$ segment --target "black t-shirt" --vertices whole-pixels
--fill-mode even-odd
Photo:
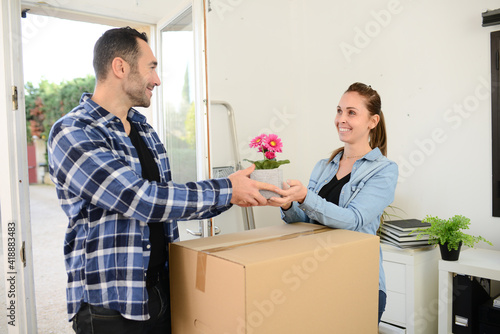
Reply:
[[[151,250],[148,271],[148,275],[154,271],[159,272],[163,270],[168,257],[163,223],[148,223],[150,234],[149,240],[151,244]],[[129,136],[130,139],[137,151],[141,165],[143,178],[149,181],[154,181],[159,182],[160,180],[159,169],[151,153],[139,134],[132,122],[130,122],[131,126],[131,130]]]
[[[342,187],[350,180],[350,173],[345,176],[338,181],[336,174],[329,183],[322,187],[318,195],[328,201],[337,205],[339,204],[339,199]]]

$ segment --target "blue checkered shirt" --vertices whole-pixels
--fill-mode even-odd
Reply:
[[[70,321],[78,311],[82,302],[119,311],[126,318],[134,320],[149,320],[145,279],[149,261],[150,248],[148,223],[163,223],[167,242],[178,240],[177,220],[200,219],[212,217],[228,209],[232,193],[231,183],[228,178],[181,184],[173,184],[165,148],[153,128],[146,123],[146,118],[134,109],[130,109],[128,116],[153,155],[159,169],[161,180],[160,184],[142,179],[141,165],[136,151],[125,131],[120,120],[90,99],[91,94],[83,94],[80,105],[54,124],[48,140],[49,164],[51,177],[56,186],[61,205],[69,220],[64,246],[65,262],[68,276],[67,295],[68,314]]]

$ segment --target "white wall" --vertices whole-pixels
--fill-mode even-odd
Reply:
[[[482,27],[481,13],[488,9],[497,9],[500,4],[494,0],[466,1],[369,0],[350,2],[307,0],[281,0],[267,1],[220,0],[212,2],[212,10],[208,16],[208,46],[209,94],[212,99],[226,100],[234,106],[242,158],[258,157],[246,146],[251,138],[269,129],[281,136],[285,146],[281,158],[291,159],[291,165],[284,167],[285,177],[299,179],[305,184],[315,163],[340,145],[333,123],[337,101],[351,82],[360,81],[372,85],[381,95],[388,128],[390,158],[400,165],[400,177],[393,205],[404,210],[403,218],[423,218],[427,215],[449,216],[461,214],[471,218],[471,234],[480,234],[493,242],[495,249],[500,249],[500,219],[491,217],[491,136],[490,75],[490,32],[500,30],[500,26]],[[257,227],[279,223],[279,215],[275,208],[255,208]],[[490,247],[480,243],[479,247]]]

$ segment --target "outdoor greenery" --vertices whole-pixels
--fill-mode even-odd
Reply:
[[[177,96],[174,92],[168,91],[164,93],[164,99],[163,114],[165,118],[166,130],[166,146],[173,180],[177,183],[183,183],[196,180],[197,176],[196,166],[195,105],[190,93],[190,81],[188,68],[186,66],[183,85],[179,103],[171,102],[176,100]]]
[[[52,83],[44,79],[36,86],[30,82],[26,83],[25,88],[26,120],[28,141],[32,140],[33,136],[46,140],[52,126],[58,119],[78,105],[83,92],[93,92],[95,84],[95,77],[90,75],[83,78],[78,78],[60,83]]]
[[[53,83],[43,78],[37,85],[29,81],[25,85],[25,98],[27,133],[28,142],[32,142],[34,137],[46,141],[53,125],[56,121],[74,108],[79,105],[82,94],[86,92],[93,93],[95,85],[95,76],[89,76],[59,83]],[[188,182],[196,178],[195,131],[195,106],[189,95],[189,83],[188,70],[186,69],[181,101],[178,106],[167,103],[164,109],[170,109],[170,113],[165,112],[169,126],[166,135],[166,143],[169,154],[172,173],[177,182]]]
[[[435,244],[448,245],[448,250],[458,250],[460,243],[466,246],[473,247],[475,243],[482,241],[491,245],[493,244],[480,236],[476,237],[462,232],[461,230],[469,229],[470,219],[460,215],[456,215],[447,220],[438,218],[439,217],[426,216],[422,222],[426,222],[431,224],[431,226],[427,228],[420,228],[413,231],[411,233],[418,232],[417,239],[421,239],[422,235],[430,235],[429,244]]]

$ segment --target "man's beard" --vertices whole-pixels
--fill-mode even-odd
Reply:
[[[146,93],[147,88],[147,84],[144,84],[138,71],[135,68],[130,74],[128,86],[126,88],[126,93],[134,107],[145,107],[145,108],[149,107],[151,103],[151,99]]]

